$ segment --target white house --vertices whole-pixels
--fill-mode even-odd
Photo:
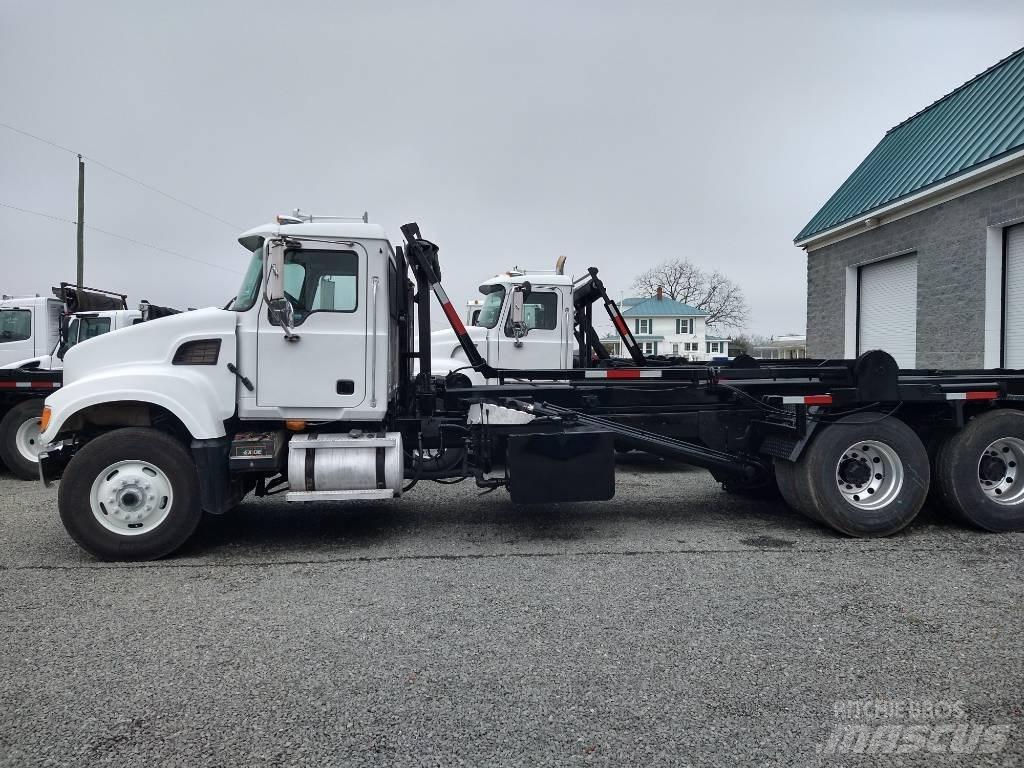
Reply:
[[[628,298],[620,302],[620,308],[644,354],[682,357],[692,361],[706,361],[730,357],[729,347],[730,339],[707,334],[707,313],[684,303],[666,297],[659,289],[658,296],[646,298]],[[614,357],[628,357],[622,341],[617,334],[609,334],[602,338],[602,342]]]
[[[807,358],[807,343],[806,336],[802,334],[789,334],[774,337],[767,342],[755,346],[753,350],[753,357],[766,360],[779,359],[802,359]]]

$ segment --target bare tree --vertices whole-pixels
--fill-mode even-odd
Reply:
[[[707,272],[685,259],[670,259],[639,275],[633,282],[633,288],[645,297],[655,297],[660,286],[668,298],[690,305],[708,314],[706,321],[708,325],[720,328],[741,328],[747,321],[749,310],[742,290],[739,285],[718,271]]]
[[[771,338],[763,335],[742,333],[733,337],[729,345],[730,353],[740,354],[741,353],[753,356],[757,347],[770,343]]]

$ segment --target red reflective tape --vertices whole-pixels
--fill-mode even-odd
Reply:
[[[0,388],[14,388],[17,386],[17,382],[9,381],[0,381]]]
[[[57,382],[43,381],[35,381],[31,382],[31,386],[35,388],[56,388],[60,386]]]
[[[965,393],[966,395],[966,400],[990,400],[997,399],[1000,394],[996,391],[974,391]]]
[[[445,302],[442,307],[449,321],[457,335],[463,336],[467,333],[459,314],[450,302]]]
[[[805,405],[828,405],[832,403],[832,396],[827,394],[822,395],[810,395],[803,398]]]
[[[620,334],[625,338],[628,334],[628,327],[624,318],[620,315],[616,315],[613,319],[613,323]]]
[[[641,377],[641,372],[637,369],[611,369],[606,372],[606,378],[613,379],[637,379]]]

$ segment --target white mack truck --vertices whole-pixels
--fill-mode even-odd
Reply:
[[[75,347],[65,356],[64,385],[47,398],[42,420],[40,475],[46,484],[60,478],[57,508],[73,540],[100,558],[141,559],[165,556],[188,540],[203,513],[221,514],[250,494],[282,493],[288,503],[399,498],[420,482],[472,478],[481,489],[506,489],[515,503],[599,502],[615,495],[615,448],[634,448],[707,469],[735,490],[755,492],[775,484],[792,507],[848,536],[886,536],[911,523],[931,489],[956,515],[980,528],[999,532],[1024,528],[1024,372],[1012,370],[901,370],[885,351],[870,351],[853,360],[756,361],[742,356],[723,366],[644,357],[593,268],[576,280],[557,273],[534,284],[522,274],[492,280],[477,328],[467,329],[442,288],[439,249],[413,223],[401,227],[406,243],[394,246],[380,227],[363,222],[282,216],[239,237],[252,256],[240,288],[229,309],[204,309],[137,326]],[[594,333],[592,309],[600,301],[631,354],[630,361],[610,359]],[[437,298],[452,329],[448,338],[430,336],[431,297]]]

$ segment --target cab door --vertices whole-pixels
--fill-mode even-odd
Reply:
[[[565,337],[565,323],[563,317],[563,299],[560,291],[553,287],[534,287],[524,299],[524,319],[528,333],[518,341],[522,343],[517,346],[512,326],[510,311],[506,307],[504,323],[492,330],[498,339],[498,361],[501,368],[530,369],[557,369],[565,367],[565,354],[568,347]]]
[[[367,253],[359,243],[333,243],[303,241],[290,244],[285,250],[282,276],[285,296],[293,310],[293,338],[289,339],[284,330],[269,313],[265,300],[261,300],[257,332],[257,405],[301,410],[354,408],[362,404],[366,396],[367,364]]]

